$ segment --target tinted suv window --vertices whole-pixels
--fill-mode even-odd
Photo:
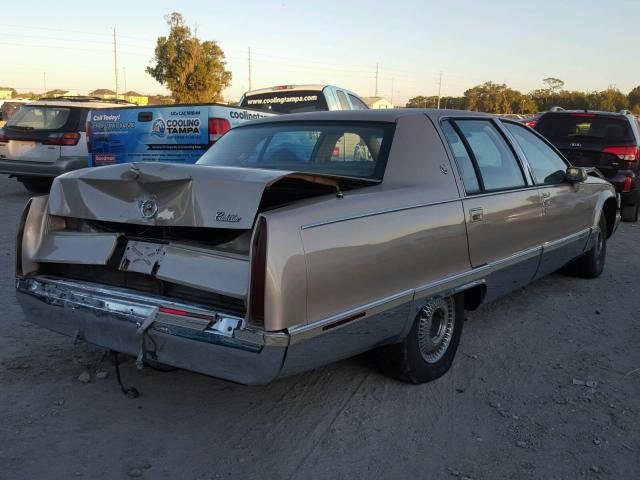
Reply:
[[[554,143],[607,144],[621,144],[634,142],[633,135],[628,121],[624,118],[618,118],[610,116],[587,113],[553,113],[543,115],[537,123],[535,129],[548,139]]]
[[[353,95],[349,94],[349,98],[354,109],[359,110],[364,110],[368,109],[367,105],[357,97]]]
[[[504,123],[505,126],[514,137],[516,141],[523,151],[534,173],[536,184],[555,184],[564,182],[567,165],[563,159],[550,147],[527,128],[518,124],[508,123]]]
[[[460,120],[455,122],[465,138],[472,152],[480,173],[485,190],[498,190],[525,186],[524,176],[517,160],[501,134],[489,120]]]
[[[284,90],[245,96],[240,106],[280,113],[296,113],[318,111],[326,111],[328,108],[323,92],[319,91],[303,91],[297,90],[291,91]]]
[[[350,106],[348,101],[344,92],[340,90],[336,91],[338,98],[339,102],[342,110],[350,110]]]
[[[466,193],[470,194],[479,192],[480,188],[472,160],[469,155],[465,147],[463,142],[449,121],[442,122],[442,129],[454,155],[464,186]]]

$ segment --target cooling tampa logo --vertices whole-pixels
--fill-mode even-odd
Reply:
[[[165,135],[166,127],[165,121],[163,119],[159,118],[153,122],[152,127],[151,134],[155,136],[162,137],[166,136]]]

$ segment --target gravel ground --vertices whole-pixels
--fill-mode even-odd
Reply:
[[[453,370],[436,382],[417,386],[400,383],[380,375],[365,355],[262,387],[245,387],[182,371],[137,370],[131,361],[122,366],[124,381],[140,389],[141,397],[130,400],[119,391],[110,362],[99,349],[86,345],[74,346],[71,340],[27,323],[14,298],[14,229],[27,195],[16,181],[2,178],[0,182],[0,303],[4,314],[0,319],[0,477],[4,479],[157,479],[274,478],[335,479],[382,478],[457,479],[640,479],[640,299],[637,286],[640,279],[640,226],[623,223],[610,243],[605,273],[597,280],[582,280],[555,274],[501,300],[469,313]]]

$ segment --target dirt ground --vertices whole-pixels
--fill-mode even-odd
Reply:
[[[126,398],[119,390],[109,358],[103,359],[102,351],[86,344],[74,346],[72,340],[27,323],[14,298],[14,233],[19,214],[28,196],[15,180],[0,178],[0,423],[0,478],[7,480],[84,478],[91,479],[360,479],[640,479],[640,225],[623,224],[610,242],[605,272],[597,280],[582,280],[555,274],[501,300],[469,313],[453,370],[436,382],[415,387],[383,377],[365,355],[262,387],[245,387],[183,371],[164,373],[146,368],[139,372],[131,361],[122,366],[123,380],[141,391],[139,399]],[[85,371],[91,376],[87,384],[78,379]]]

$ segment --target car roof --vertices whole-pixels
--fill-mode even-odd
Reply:
[[[598,116],[602,116],[619,117],[624,118],[632,116],[630,113],[624,112],[617,112],[605,111],[582,109],[584,110],[572,110],[552,111],[544,112],[543,116],[544,115],[551,115],[574,114],[584,114],[584,113]]]
[[[245,92],[245,95],[250,95],[266,93],[270,93],[284,91],[314,90],[320,91],[331,85],[323,84],[303,84],[299,85],[283,85],[264,88],[252,90]]]
[[[425,115],[436,121],[443,117],[452,116],[469,116],[489,118],[495,118],[494,115],[478,112],[457,110],[439,109],[401,108],[403,109],[381,109],[324,111],[288,114],[283,114],[252,121],[235,128],[241,128],[245,125],[253,125],[267,123],[298,122],[299,121],[352,121],[356,122],[361,121],[397,122],[399,118],[406,116],[412,116]]]

